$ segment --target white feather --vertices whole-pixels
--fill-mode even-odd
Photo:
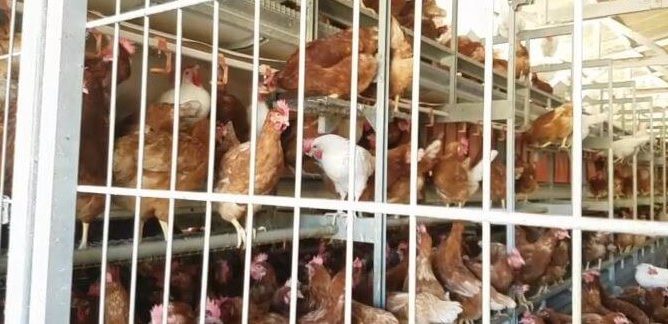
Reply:
[[[635,279],[638,283],[638,284],[644,288],[668,288],[668,269],[662,268],[657,267],[647,263],[643,263],[636,266]]]
[[[582,118],[582,139],[585,139],[589,135],[591,126],[597,125],[602,123],[608,120],[608,114],[606,113],[597,113],[599,114],[589,115],[583,115]]]
[[[342,198],[347,196],[348,184],[348,140],[338,135],[332,134],[328,134],[316,138],[313,142],[313,146],[322,150],[322,158],[318,162],[327,176],[331,179],[335,186],[337,192]],[[355,200],[358,200],[365,188],[367,183],[368,177],[374,173],[374,157],[364,148],[356,146],[355,183]]]
[[[472,195],[477,191],[479,187],[479,183],[483,178],[483,168],[482,159],[469,171],[468,182],[469,194]],[[490,163],[495,159],[499,152],[493,149],[490,153],[491,155],[490,159]]]
[[[208,91],[191,83],[190,80],[183,78],[180,89],[180,111],[181,123],[185,125],[190,125],[208,116],[211,105],[211,99]],[[163,93],[160,97],[159,102],[174,104],[175,89],[173,88]]]
[[[636,150],[640,146],[650,141],[650,137],[645,130],[641,130],[638,134],[624,137],[612,143],[611,146],[614,156],[618,158],[625,158],[632,155]]]

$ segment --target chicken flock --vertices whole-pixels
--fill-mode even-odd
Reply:
[[[297,149],[296,106],[290,104],[298,89],[298,51],[291,55],[280,69],[263,66],[257,101],[257,123],[252,126],[250,109],[228,89],[228,70],[224,56],[220,56],[219,79],[211,85],[217,96],[215,120],[211,120],[213,103],[199,64],[175,72],[164,40],[158,39],[159,49],[166,57],[165,67],[151,67],[153,74],[163,74],[173,80],[178,72],[181,86],[164,92],[147,105],[144,117],[137,108],[134,114],[115,123],[113,155],[109,156],[109,104],[112,91],[112,61],[117,60],[116,86],[132,77],[135,44],[121,37],[116,58],[111,38],[95,30],[88,30],[83,75],[81,132],[78,184],[104,186],[109,176],[117,187],[243,194],[274,195],[281,178],[295,171]],[[250,323],[288,323],[290,298],[298,298],[298,323],[342,323],[345,287],[344,249],[340,243],[309,239],[300,255],[300,273],[297,296],[290,296],[290,244],[255,247],[252,261],[249,318]],[[417,323],[471,323],[482,318],[481,258],[474,227],[459,221],[443,226],[418,225],[417,286]],[[202,269],[198,257],[177,257],[171,264],[170,304],[162,305],[164,262],[153,260],[141,260],[136,281],[138,294],[134,304],[139,323],[161,323],[164,306],[168,308],[168,323],[196,323],[202,274],[208,273],[205,323],[240,323],[244,257],[240,250],[211,253],[210,269]],[[444,206],[465,206],[479,190],[483,175],[481,157],[471,152],[471,139],[459,135],[453,140],[432,131],[417,152],[410,151],[411,122],[395,117],[387,124],[386,186],[388,203],[409,203],[411,155],[417,155],[417,201],[426,202],[428,183]],[[567,278],[571,256],[568,230],[517,227],[514,250],[498,242],[491,246],[491,310],[504,311],[523,305],[529,309],[522,317],[522,324],[570,323],[569,316],[548,308],[535,310],[527,297],[542,293]],[[370,122],[361,120],[355,150],[355,192],[349,192],[348,122],[345,118],[325,133],[318,127],[318,115],[304,113],[303,174],[320,175],[324,188],[340,199],[374,200],[375,130]],[[358,94],[351,94],[352,32],[349,28],[306,44],[305,93],[310,96],[375,98],[378,31],[375,27],[362,27],[359,32]],[[386,309],[372,307],[373,255],[368,245],[356,243],[353,276],[353,323],[408,323],[408,250],[406,233],[391,233],[387,248]],[[661,285],[631,286],[616,296],[607,293],[596,269],[582,274],[584,323],[668,323],[668,310]],[[73,288],[72,323],[93,323],[101,310],[107,323],[126,323],[130,306],[130,268],[121,264],[111,264],[105,277],[99,278],[89,269],[78,270]],[[515,193],[526,201],[538,190],[537,166],[543,147],[568,148],[572,137],[573,104],[567,103],[541,114],[516,135],[523,148],[515,161]],[[412,41],[402,30],[413,28],[413,0],[393,0],[390,45],[389,98],[392,112],[399,112],[412,81]],[[605,257],[647,244],[648,236],[626,234],[586,233],[582,253],[588,268],[599,269]],[[636,133],[613,141],[615,197],[633,196],[633,171],[626,159],[651,140],[642,126]],[[118,196],[112,202],[140,216],[139,239],[144,235],[144,224],[156,218],[166,240],[170,234],[169,200],[145,197],[137,204],[134,197]],[[432,0],[423,0],[422,34],[448,47],[452,41],[444,11]],[[78,193],[75,213],[82,226],[79,249],[88,248],[90,226],[105,209],[105,196]],[[595,200],[607,195],[607,166],[601,153],[585,153],[589,192]],[[229,202],[214,203],[213,209],[237,231],[237,247],[245,247],[249,229],[244,228],[248,205]],[[506,208],[506,167],[498,150],[491,150],[491,201]],[[515,76],[550,94],[552,87],[530,72],[529,53],[524,45],[517,43]],[[16,106],[15,95],[9,104],[8,141],[4,195],[11,195],[13,141]],[[458,52],[479,63],[485,61],[483,44],[464,36],[457,36]],[[589,135],[593,126],[607,122],[607,112],[594,112],[583,117],[583,138]],[[639,195],[650,195],[649,166],[641,165],[637,170]],[[106,309],[98,310],[100,280],[106,281]],[[507,74],[508,62],[495,56],[493,66],[496,73]],[[213,154],[214,186],[207,189],[209,154]],[[255,148],[255,174],[250,184],[251,147]],[[379,1],[363,0],[364,7],[377,11]],[[618,209],[618,218],[632,219],[630,210]],[[650,211],[641,209],[637,217],[648,220]],[[256,142],[251,146],[251,128],[257,130]],[[112,175],[107,174],[108,159],[112,159]],[[20,35],[13,46],[20,49]],[[261,205],[252,205],[254,213]],[[3,36],[1,47],[7,49]],[[659,271],[649,268],[650,275]]]

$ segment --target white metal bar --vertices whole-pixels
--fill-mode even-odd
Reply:
[[[7,278],[7,295],[13,297],[6,300],[5,309],[5,320],[9,323],[27,323],[29,318],[32,262],[34,220],[37,208],[33,203],[37,195],[37,161],[39,145],[39,119],[42,93],[49,90],[43,90],[43,82],[34,82],[45,77],[44,65],[47,21],[47,1],[31,1],[26,3],[26,12],[23,17],[22,40],[22,50],[27,50],[26,54],[21,56],[22,67],[19,79],[16,130],[16,141],[29,144],[16,146],[14,165],[23,167],[15,168],[13,176],[13,195],[24,199],[15,199],[11,207],[10,231],[8,256],[9,264]]]
[[[112,185],[113,171],[113,158],[115,133],[116,111],[117,77],[118,78],[119,41],[120,25],[114,23],[113,48],[113,55],[111,81],[111,85],[109,109],[109,122],[106,172],[107,172],[105,183],[108,188]],[[106,283],[108,242],[110,216],[111,196],[106,193],[103,215],[103,230],[100,275],[100,295],[98,303],[98,323],[104,323],[105,308],[106,302]],[[116,0],[116,13],[120,12],[120,0]]]
[[[5,81],[6,81],[6,87],[4,90],[5,95],[4,108],[3,130],[2,137],[2,146],[0,168],[0,195],[4,195],[5,190],[5,186],[7,150],[7,142],[9,122],[10,99],[11,95],[12,71],[13,58],[15,34],[16,0],[13,0],[11,5],[10,22],[9,39],[8,54],[4,55],[7,61],[6,69],[7,73]]]
[[[607,149],[608,153],[607,160],[608,197],[607,198],[608,204],[608,218],[614,218],[614,159],[612,146]],[[614,140],[614,122],[613,117],[614,113],[613,104],[613,82],[614,74],[613,76],[614,69],[611,63],[608,69],[608,138],[611,144]]]
[[[637,173],[638,153],[639,152],[635,151],[632,157],[632,188],[633,194],[632,198],[633,204],[632,212],[634,221],[636,220],[638,215],[638,192]],[[631,101],[632,109],[632,128],[631,133],[636,134],[638,127],[638,118],[637,113],[635,87],[630,90],[632,90],[632,96]],[[632,71],[630,71],[629,75],[632,75]]]
[[[418,164],[417,155],[418,146],[420,86],[420,78],[422,26],[422,19],[423,5],[422,1],[415,1],[413,28],[414,35],[413,40],[412,80],[411,91],[411,153],[410,176],[410,206],[417,206],[417,168]],[[417,239],[417,214],[409,214],[409,247],[408,277],[409,281],[408,292],[408,318],[411,323],[415,321],[416,311],[416,261]],[[454,98],[454,92],[450,92],[450,99]],[[455,34],[452,38],[456,38]],[[453,74],[456,72],[451,70]]]
[[[517,212],[510,213],[499,209],[493,209],[481,217],[479,208],[458,208],[441,206],[423,205],[411,206],[407,204],[401,204],[377,202],[353,202],[347,204],[347,208],[366,213],[373,213],[377,212],[389,214],[404,215],[416,214],[425,217],[446,220],[459,220],[473,222],[487,221],[496,225],[516,225],[578,229],[585,231],[602,231],[635,234],[641,234],[651,236],[668,236],[668,223],[654,222],[639,220],[635,221],[619,219],[614,219],[601,222],[600,218],[584,217],[576,219],[568,215],[547,215]],[[210,199],[214,202],[233,202],[239,204],[261,204],[267,206],[275,206],[292,208],[296,206],[302,208],[322,210],[336,210],[341,208],[340,200],[317,198],[305,198],[297,199],[291,197],[256,195],[252,198],[245,195],[227,194],[218,193]],[[191,192],[145,189],[139,191],[135,189],[114,187],[108,189],[96,186],[79,186],[79,192],[104,194],[108,192],[113,195],[150,197],[157,198],[171,198],[185,200],[203,201],[207,199],[207,193],[201,192]]]
[[[658,66],[667,65],[668,55],[658,55],[660,56],[655,56],[643,58],[621,59],[606,59],[588,60],[583,62],[583,68],[591,68],[604,67],[608,65],[611,60],[614,67],[619,68],[644,67],[651,66]],[[551,72],[563,70],[567,70],[571,68],[571,62],[563,62],[565,63],[539,65],[532,68],[534,72]]]
[[[295,164],[294,195],[295,199],[301,199],[303,168],[303,144],[305,81],[306,37],[307,39],[307,14],[310,14],[312,20],[317,20],[317,14],[309,7],[314,5],[309,3],[305,0],[300,0],[299,31],[299,59],[298,66],[297,121],[296,158]],[[301,214],[301,210],[298,206],[293,209],[293,220],[290,287],[290,308],[289,315],[290,323],[297,323],[297,299],[299,258]]]
[[[348,195],[347,200],[349,203],[355,201],[355,187],[363,184],[355,184],[355,174],[357,158],[356,151],[357,112],[359,56],[360,1],[361,0],[353,0],[352,25],[352,56],[351,73],[349,118],[348,167]],[[354,211],[348,208],[347,215],[346,224],[345,283],[345,292],[344,323],[348,324],[352,323],[352,291],[353,257]]]
[[[251,121],[250,125],[257,125],[258,116],[257,114],[259,86],[259,69],[260,39],[261,1],[254,1],[254,8],[253,33],[253,66],[251,104]],[[245,227],[246,233],[245,242],[244,267],[243,300],[242,323],[248,323],[249,319],[250,305],[250,271],[252,255],[252,232],[254,221],[253,205],[247,205],[247,214]],[[255,165],[258,134],[257,133],[257,127],[250,127],[251,131],[250,143],[249,176],[248,198],[255,197],[255,174],[256,170]]]
[[[141,81],[138,144],[136,179],[136,185],[135,190],[142,190],[143,176],[144,147],[145,139],[145,125],[147,104],[148,68],[149,35],[150,17],[145,16],[143,23],[142,62]],[[135,194],[135,207],[133,227],[133,248],[131,264],[130,301],[128,317],[128,323],[135,323],[136,287],[137,289],[137,274],[139,243],[142,235],[140,223],[141,221],[141,197]],[[150,7],[150,0],[145,0],[145,8]],[[110,191],[111,187],[106,189]]]
[[[207,193],[212,195],[214,182],[216,161],[215,160],[216,136],[217,119],[218,69],[219,63],[217,49],[219,46],[219,32],[220,28],[219,17],[219,1],[213,1],[212,14],[212,40],[211,63],[211,106],[209,120],[209,131],[207,183]],[[199,317],[199,324],[205,324],[206,316],[206,311],[208,279],[210,258],[211,236],[211,232],[212,202],[207,199],[205,209],[205,218],[203,247],[202,274],[202,280],[200,288]]]
[[[380,1],[378,13],[378,50],[377,59],[379,64],[376,79],[376,107],[384,107],[380,109],[376,109],[375,126],[376,133],[374,195],[374,201],[385,202],[387,198],[387,166],[388,110],[390,49],[391,15],[391,2]],[[385,278],[386,264],[385,256],[387,243],[386,232],[387,215],[375,212],[375,236],[373,269],[375,278]],[[384,308],[386,294],[385,279],[373,280],[374,306]]]
[[[493,47],[494,19],[487,19],[485,43],[484,79],[483,100],[483,134],[482,161],[483,165],[482,198],[482,215],[491,211],[491,168],[492,106],[493,99],[492,95],[493,87]],[[490,249],[491,243],[491,223],[482,221],[482,323],[490,323],[491,269]],[[509,33],[510,41],[510,47],[508,70],[508,93],[513,111],[515,106],[515,54],[513,50],[515,46],[515,12],[510,5]],[[494,17],[494,2],[487,0],[484,15],[489,18]],[[514,226],[507,226],[506,233],[514,233]],[[510,240],[507,236],[509,247],[514,241],[514,234]],[[514,170],[510,163],[506,170]],[[510,137],[507,137],[506,141],[510,142]],[[509,120],[515,118],[511,116]]]
[[[28,179],[36,180],[34,200],[16,193],[15,197],[25,197],[26,202],[34,205],[33,213],[15,214],[13,218],[34,218],[39,214],[39,221],[34,223],[32,250],[37,252],[19,251],[32,257],[30,301],[30,322],[68,322],[71,288],[74,224],[72,217],[76,210],[76,203],[77,165],[70,162],[78,159],[82,94],[81,70],[84,48],[84,31],[81,27],[85,22],[85,1],[48,2],[36,1],[37,5],[33,10],[46,10],[46,15],[41,17],[31,15],[25,11],[23,30],[32,22],[45,29],[30,30],[37,33],[30,36],[23,58],[35,59],[34,53],[41,62],[37,64],[43,74],[28,81],[38,83],[35,93],[21,93],[27,95],[37,95],[41,101],[38,107],[21,107],[25,109],[38,109],[35,120],[39,125],[39,134],[34,138],[37,151],[32,151],[37,162],[23,162],[37,164],[37,173],[24,178],[19,175],[15,176],[14,183]],[[44,40],[42,49],[34,47],[42,36]],[[30,19],[45,17],[44,25]],[[26,81],[21,74],[19,88],[25,86]],[[17,123],[17,134],[19,127],[31,127],[26,124]],[[37,63],[26,61],[24,66]]]
[[[170,172],[170,191],[176,190],[176,184],[179,142],[180,111],[180,107],[182,75],[182,61],[181,50],[183,30],[183,9],[177,9],[176,36],[175,70],[174,101],[172,135],[171,167]],[[174,209],[175,199],[169,199],[168,210],[168,228],[165,239],[167,242],[166,248],[164,280],[163,285],[163,306],[162,324],[167,324],[169,306],[169,298],[171,285],[172,255],[174,220]]]
[[[663,198],[661,220],[665,220],[666,216],[666,209],[667,205],[666,198],[666,142],[666,129],[665,127],[661,129],[661,185],[663,189],[662,192]],[[662,112],[661,121],[665,125],[666,123],[666,112],[665,108]]]
[[[131,20],[180,9],[204,3],[210,2],[213,0],[177,0],[155,5],[148,5],[143,8],[121,13],[111,16],[90,21],[85,24],[87,28],[93,28]]]
[[[576,221],[582,219],[582,177],[583,173],[582,160],[582,100],[583,38],[583,0],[573,0],[573,15],[572,60],[573,64],[572,77],[572,103],[573,107],[572,142],[571,197],[573,212],[573,217]],[[572,281],[573,287],[572,292],[571,301],[573,323],[577,323],[581,322],[582,311],[581,306],[582,288],[581,284],[582,268],[582,231],[575,229],[572,234]]]
[[[656,133],[653,129],[654,123],[654,114],[650,112],[650,118],[648,131],[650,131],[650,152],[651,158],[649,163],[650,165],[650,202],[649,219],[654,222],[655,218],[655,214],[654,210],[655,206],[654,188],[655,180],[655,172],[654,168],[655,154],[655,149],[654,149]],[[635,93],[635,86],[634,89],[634,95]]]
[[[13,0],[11,4],[9,37],[8,50],[8,54],[4,55],[7,61],[6,88],[4,89],[5,95],[4,108],[3,113],[4,117],[3,121],[2,144],[2,148],[0,158],[0,202],[2,202],[1,211],[5,213],[5,184],[6,170],[7,148],[7,141],[8,135],[10,102],[12,83],[12,69],[15,34],[16,0]],[[0,224],[0,243],[2,240],[2,224]],[[11,196],[9,199],[9,203],[11,203]]]

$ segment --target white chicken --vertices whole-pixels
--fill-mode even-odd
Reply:
[[[346,198],[348,194],[348,173],[349,169],[348,164],[349,159],[348,154],[348,140],[338,135],[332,134],[326,134],[313,139],[305,139],[303,144],[304,148],[304,154],[314,158],[323,170],[329,179],[334,183],[335,189],[342,200]],[[355,185],[354,199],[358,201],[365,188],[368,179],[374,172],[375,159],[367,150],[357,145],[356,150],[356,168],[354,177]]]
[[[643,263],[636,266],[635,279],[641,287],[646,288],[668,288],[668,269],[657,267],[647,263]]]
[[[208,116],[211,105],[211,98],[209,92],[203,87],[201,77],[199,73],[199,64],[191,67],[186,68],[183,72],[180,89],[180,107],[181,127],[187,128],[196,122]],[[174,104],[175,89],[173,88],[160,95],[159,103],[167,103]]]
[[[650,140],[650,136],[645,129],[646,125],[642,124],[638,133],[634,135],[624,137],[612,143],[611,146],[614,156],[617,158],[615,162],[619,161],[634,154],[638,147],[646,143]]]
[[[469,172],[468,181],[469,195],[472,195],[478,190],[480,181],[482,181],[483,177],[483,169],[482,158]],[[490,159],[490,163],[495,159],[499,152],[495,150],[491,150],[490,155],[491,155]]]
[[[587,138],[590,132],[590,128],[595,125],[597,125],[607,121],[608,117],[608,113],[604,112],[590,115],[582,115],[582,139]]]

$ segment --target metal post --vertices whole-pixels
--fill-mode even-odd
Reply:
[[[386,184],[387,174],[387,134],[389,82],[390,44],[391,2],[379,1],[378,52],[377,58],[379,63],[376,83],[377,87],[375,127],[376,131],[376,139],[374,193],[376,202],[386,202],[387,196]],[[384,308],[386,291],[385,286],[385,279],[386,264],[385,260],[386,238],[386,214],[375,213],[374,246],[374,278],[380,278],[373,282],[373,301],[375,306]]]
[[[410,206],[413,207],[417,206],[417,163],[419,112],[420,77],[422,34],[422,28],[421,19],[423,10],[422,5],[422,1],[415,1],[414,20],[413,57],[412,66],[413,72],[411,88],[411,155],[410,180]],[[416,268],[417,226],[417,213],[411,213],[409,216],[409,248],[408,293],[409,297],[408,308],[408,318],[410,322],[414,322],[417,314],[416,305],[416,287],[417,281]],[[454,70],[450,73],[456,73]]]
[[[573,105],[572,144],[571,197],[573,208],[573,216],[577,222],[582,219],[582,100],[582,89],[583,33],[583,0],[575,0],[573,3],[573,34],[572,39],[573,43],[572,62],[572,101]],[[574,323],[581,323],[581,306],[582,288],[581,284],[582,266],[582,230],[574,228],[572,238],[572,279],[572,318]]]
[[[486,22],[485,35],[485,53],[484,72],[483,103],[483,141],[482,156],[483,170],[482,193],[482,214],[483,216],[491,211],[491,141],[492,133],[491,124],[492,120],[493,62],[493,45],[494,19],[490,19],[494,16],[494,1],[487,1],[487,6],[483,16],[489,17]],[[482,323],[490,323],[491,277],[491,258],[490,254],[491,240],[491,225],[489,221],[482,220],[482,249],[481,253],[482,257]],[[511,116],[514,116],[514,85],[510,87],[514,82],[514,64],[509,64],[508,75],[509,85],[508,92],[511,99]],[[514,10],[511,16],[511,25],[509,35],[512,43],[514,40]],[[508,233],[514,233],[514,227],[512,224],[506,227]],[[514,129],[510,125],[508,129],[512,134],[514,139]],[[508,164],[507,170],[514,170],[512,164]],[[514,234],[509,242],[514,244]],[[506,141],[511,142],[510,136]],[[514,59],[514,51],[511,55]],[[509,72],[513,69],[513,73]]]
[[[458,55],[458,37],[457,33],[458,27],[458,18],[459,14],[458,9],[458,0],[451,0],[451,30],[451,39],[450,43],[453,54],[450,68],[449,79],[449,105],[454,106],[457,102],[457,85]]]
[[[655,173],[654,166],[655,152],[654,148],[655,142],[655,133],[653,128],[654,112],[654,106],[652,101],[650,104],[650,119],[649,124],[648,131],[650,131],[650,157],[651,155],[650,164],[650,205],[649,216],[651,221],[654,221],[655,216],[654,209],[654,204],[655,200],[654,193],[654,189]]]
[[[663,126],[661,129],[661,166],[662,164],[661,173],[661,184],[663,188],[663,202],[662,215],[663,219],[660,220],[665,220],[666,216],[666,156],[666,108],[664,107],[662,111],[661,122]]]
[[[507,119],[506,140],[506,209],[509,213],[515,211],[515,120],[516,98],[516,77],[515,73],[516,59],[516,13],[512,4],[509,4],[508,40],[509,44],[509,50],[507,76],[507,95],[511,113]],[[509,252],[515,247],[515,226],[506,226],[506,246]],[[528,113],[525,113],[524,125],[528,124]],[[490,77],[489,82],[493,82]]]
[[[637,150],[633,153],[632,162],[632,172],[633,176],[632,181],[632,189],[633,193],[632,200],[632,209],[633,219],[636,220],[638,215],[638,205],[637,170],[637,162],[638,152]],[[637,117],[635,97],[635,85],[632,89],[632,127],[631,134],[635,134],[638,128],[638,119]]]
[[[607,199],[608,205],[608,218],[614,218],[614,153],[611,145],[607,150],[608,154],[607,155],[608,195]],[[611,144],[614,140],[614,131],[613,116],[614,112],[613,105],[613,66],[611,60],[608,69],[608,139]]]
[[[15,197],[12,208],[7,295],[13,297],[7,299],[5,310],[7,323],[42,323],[53,322],[64,323],[69,321],[74,224],[77,172],[77,165],[70,162],[78,160],[78,151],[81,109],[82,70],[83,62],[86,2],[81,0],[76,1],[54,1],[36,0],[24,2],[23,37],[16,131],[16,142],[27,145],[16,145],[13,191]]]

